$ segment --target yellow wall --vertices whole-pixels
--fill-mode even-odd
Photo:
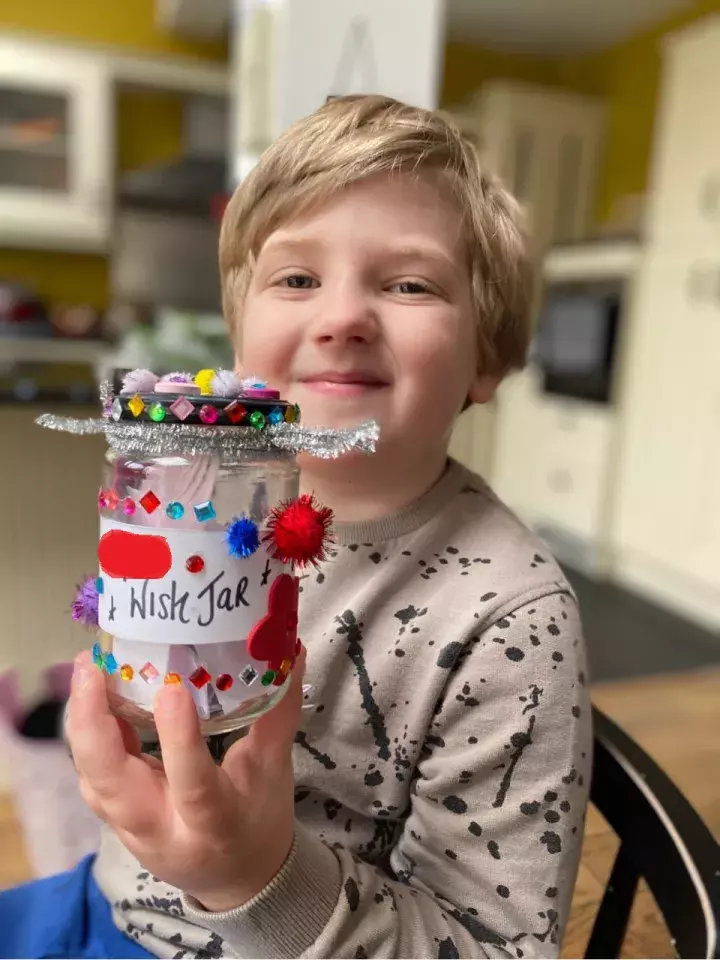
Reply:
[[[663,36],[709,14],[720,11],[720,0],[699,0],[689,8],[615,48],[592,57],[567,61],[557,65],[559,81],[579,91],[605,97],[608,105],[608,124],[605,157],[598,190],[597,219],[602,222],[610,216],[614,203],[627,194],[641,193],[647,188],[653,142],[654,123],[661,79],[661,41]]]
[[[186,55],[212,60],[224,60],[227,56],[226,43],[203,43],[181,39],[159,30],[155,24],[155,0],[0,0],[0,28],[9,27],[66,40],[87,41],[121,47],[131,51],[161,55]]]
[[[441,104],[445,107],[461,104],[470,98],[485,81],[492,79],[511,79],[540,84],[552,84],[556,82],[555,62],[544,59],[500,53],[482,49],[474,45],[448,41],[445,50],[444,70],[441,86]]]
[[[226,45],[191,42],[179,39],[159,30],[154,23],[155,0],[0,0],[0,29],[9,27],[68,42],[92,42],[150,55],[188,56],[213,61],[223,61],[227,56]],[[99,309],[106,308],[109,300],[109,264],[105,257],[80,254],[0,249],[0,279],[13,279],[33,285],[40,295],[57,304],[87,303]],[[170,93],[123,90],[117,98],[117,160],[120,171],[170,159],[179,155],[182,148],[182,99]]]

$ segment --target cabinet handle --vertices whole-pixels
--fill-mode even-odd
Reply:
[[[559,469],[550,474],[549,479],[549,486],[555,491],[561,493],[569,491],[572,487],[572,477],[570,471],[566,469]]]
[[[720,177],[714,175],[706,180],[701,190],[699,206],[701,213],[710,218],[716,218],[720,212]]]

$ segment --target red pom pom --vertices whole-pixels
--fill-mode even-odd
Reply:
[[[316,566],[326,559],[326,549],[332,538],[329,529],[333,519],[332,511],[318,503],[312,495],[304,494],[294,501],[280,505],[272,511],[268,520],[268,531],[263,537],[263,542],[267,544],[273,558],[301,568],[311,564]]]

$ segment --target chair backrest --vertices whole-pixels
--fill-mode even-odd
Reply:
[[[608,822],[620,840],[620,846],[586,951],[586,958],[619,957],[639,879],[646,881],[662,913],[679,957],[714,958],[719,957],[720,895],[720,847],[698,814],[658,765],[621,729],[598,710],[593,709],[595,740],[591,800]]]

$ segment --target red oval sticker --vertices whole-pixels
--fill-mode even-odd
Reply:
[[[112,578],[143,579],[160,579],[168,574],[172,566],[172,554],[166,538],[156,534],[142,534],[119,530],[110,530],[101,537],[98,548],[98,557],[102,571]]]

